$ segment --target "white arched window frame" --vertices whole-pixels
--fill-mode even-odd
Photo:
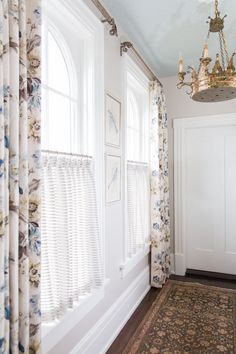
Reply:
[[[133,60],[128,56],[123,57],[124,83],[124,91],[125,111],[126,122],[125,125],[125,161],[124,192],[125,203],[124,214],[125,223],[124,224],[124,237],[123,260],[120,267],[122,277],[126,276],[150,251],[150,213],[149,209],[150,189],[149,144],[150,123],[149,104],[149,80]]]
[[[72,102],[75,110],[71,110],[72,120],[78,126],[72,125],[75,129],[70,129],[70,134],[74,142],[63,148],[63,151],[75,154],[87,154],[93,156],[94,166],[94,171],[97,195],[98,214],[99,226],[101,240],[103,264],[103,270],[105,265],[104,260],[104,189],[102,188],[104,178],[103,173],[104,169],[103,160],[104,155],[103,136],[104,98],[104,60],[103,56],[104,40],[104,29],[102,24],[92,13],[86,5],[81,2],[77,2],[70,0],[54,0],[53,2],[49,1],[43,1],[43,20],[44,28],[43,39],[45,39],[45,31],[49,31],[53,36],[59,46],[66,65],[69,82],[69,94],[60,90],[59,94],[63,95]],[[49,324],[43,324],[43,351],[48,352],[61,340],[61,334],[66,335],[78,323],[101,301],[104,296],[104,290],[103,288],[82,299],[77,307],[65,314],[62,320]],[[44,99],[53,88],[48,84],[47,76],[43,73],[43,109],[42,130],[46,131],[48,108],[49,99]],[[43,137],[42,148],[50,151],[54,146],[48,146],[48,139]],[[62,151],[61,144],[57,150]],[[45,57],[45,53],[43,53],[43,61]],[[43,42],[44,51],[46,46]]]

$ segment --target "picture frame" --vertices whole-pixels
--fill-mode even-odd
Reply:
[[[121,199],[121,156],[114,155],[110,154],[106,154],[106,203],[110,203],[120,201]]]
[[[121,126],[121,103],[117,98],[113,97],[110,93],[106,93],[105,114],[105,141],[106,145],[108,145],[119,148],[120,146],[120,138],[121,132],[120,134]]]

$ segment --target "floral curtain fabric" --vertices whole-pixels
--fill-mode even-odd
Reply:
[[[40,0],[0,0],[0,7],[0,354],[26,353],[37,354],[41,352],[40,345],[40,196],[39,192],[40,186],[40,100],[41,96],[40,87],[40,58],[41,36],[40,23],[41,17]]]
[[[151,284],[155,287],[161,287],[165,282],[170,273],[170,230],[169,207],[169,193],[168,170],[168,125],[164,93],[162,88],[156,81],[150,84],[151,108]]]

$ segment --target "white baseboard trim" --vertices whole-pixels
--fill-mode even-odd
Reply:
[[[172,252],[170,255],[170,261],[171,265],[170,266],[171,274],[175,274],[175,256]]]
[[[69,354],[104,354],[108,349],[141,302],[150,289],[150,269],[148,265],[143,271],[132,283],[94,326],[90,330],[73,349]]]
[[[177,275],[184,276],[186,272],[185,258],[184,254],[179,254],[181,253],[177,254],[176,252],[175,257],[175,274]]]

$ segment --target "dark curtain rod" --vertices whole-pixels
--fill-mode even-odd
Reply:
[[[123,52],[128,52],[128,49],[132,49],[133,52],[139,61],[145,68],[149,73],[152,78],[153,81],[157,81],[161,86],[163,86],[161,82],[153,72],[139,53],[135,48],[132,43],[127,41],[128,42],[122,42],[121,45],[121,56]],[[111,25],[110,34],[113,35],[118,36],[118,32],[117,27],[115,21],[104,7],[99,0],[90,0],[102,15],[105,18],[101,21],[104,23],[106,22]]]
[[[92,156],[82,154],[78,154],[72,153],[63,152],[48,150],[41,150],[42,153],[49,154],[58,155],[67,156],[76,157],[85,158],[92,159]]]
[[[153,81],[157,81],[162,88],[163,86],[161,82],[153,72],[147,64],[139,53],[135,48],[131,42],[125,41],[121,43],[120,47],[120,51],[121,57],[123,53],[127,53],[129,51],[127,50],[132,50],[132,51],[141,63],[146,69],[149,73],[152,78]]]
[[[107,23],[111,26],[110,32],[109,30],[110,34],[110,35],[114,36],[118,36],[118,33],[116,24],[114,18],[112,18],[108,12],[100,2],[101,1],[95,0],[91,0],[91,1],[99,11],[102,15],[105,18],[101,21],[104,23],[108,22]]]

